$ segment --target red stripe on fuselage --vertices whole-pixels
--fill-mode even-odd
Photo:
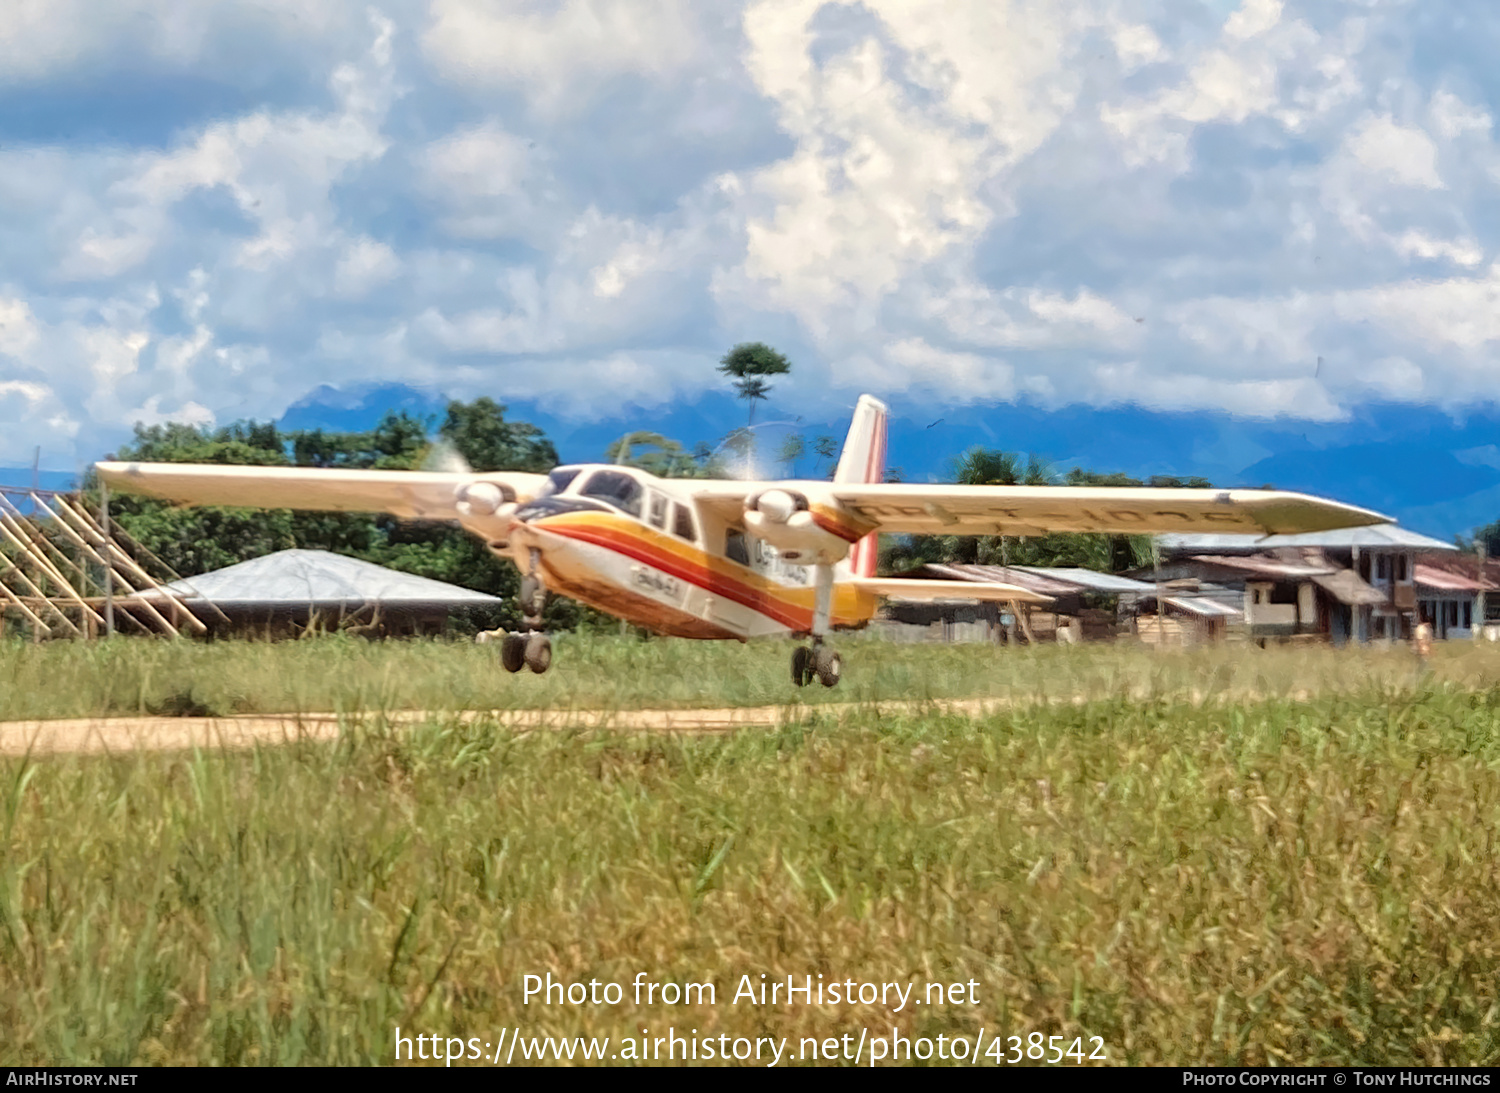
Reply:
[[[707,566],[693,563],[651,545],[641,538],[619,529],[575,524],[556,524],[543,520],[536,523],[537,529],[605,548],[657,568],[669,574],[762,614],[793,631],[811,630],[812,610],[790,604],[747,583],[716,572]]]

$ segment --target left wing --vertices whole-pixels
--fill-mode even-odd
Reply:
[[[389,470],[322,469],[297,467],[121,462],[96,463],[100,478],[114,488],[181,504],[383,513],[403,518],[456,519],[463,512],[458,504],[482,501],[492,510],[502,502],[530,500],[547,480],[545,475],[510,472],[451,473]]]
[[[1266,490],[1021,486],[981,486],[783,481],[753,483],[717,482],[694,489],[698,501],[728,519],[738,519],[745,510],[746,499],[781,490],[807,509],[817,524],[851,543],[869,533],[1030,536],[1054,532],[1154,533],[1173,532],[1288,534],[1387,523],[1390,518],[1369,510],[1303,494]]]

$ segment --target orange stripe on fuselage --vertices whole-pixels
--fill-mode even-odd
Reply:
[[[542,531],[598,546],[651,566],[711,593],[760,613],[795,632],[810,632],[815,598],[814,588],[782,585],[746,567],[658,533],[627,518],[605,513],[584,512],[560,514],[535,520],[531,525]],[[849,586],[835,586],[831,624],[838,626],[854,626],[867,622],[874,614],[874,599]]]

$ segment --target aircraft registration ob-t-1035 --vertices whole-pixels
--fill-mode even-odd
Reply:
[[[887,408],[868,394],[860,399],[832,481],[765,481],[662,479],[637,468],[598,464],[561,466],[549,473],[384,471],[114,462],[97,463],[98,474],[111,487],[186,504],[386,513],[401,518],[454,520],[519,567],[526,631],[502,635],[500,656],[506,670],[544,672],[551,664],[551,647],[540,618],[549,592],[564,595],[659,634],[702,639],[738,639],[785,634],[811,639],[792,656],[793,682],[837,684],[842,661],[826,640],[831,631],[868,624],[881,597],[931,601],[958,599],[1041,604],[1049,599],[1016,585],[885,578],[875,575],[878,534],[1035,535],[1051,532],[1157,533],[1161,532],[1296,533],[1388,522],[1377,513],[1305,495],[1275,491],[884,483]]]

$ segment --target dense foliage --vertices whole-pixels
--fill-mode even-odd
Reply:
[[[472,626],[520,625],[520,614],[513,605],[520,575],[452,521],[403,521],[382,515],[204,507],[179,508],[154,500],[117,494],[111,497],[111,514],[121,527],[179,575],[199,574],[281,550],[294,548],[324,550],[499,596],[506,604],[469,615]],[[388,413],[369,431],[280,430],[272,423],[238,423],[214,430],[173,423],[136,427],[134,441],[116,454],[123,460],[360,469],[420,469],[458,457],[471,469],[546,472],[558,462],[554,446],[534,424],[505,420],[505,407],[485,397],[468,403],[452,401],[438,430],[439,446],[429,440],[427,423],[405,413]],[[566,599],[554,598],[547,609],[548,625],[562,629],[604,618]]]

